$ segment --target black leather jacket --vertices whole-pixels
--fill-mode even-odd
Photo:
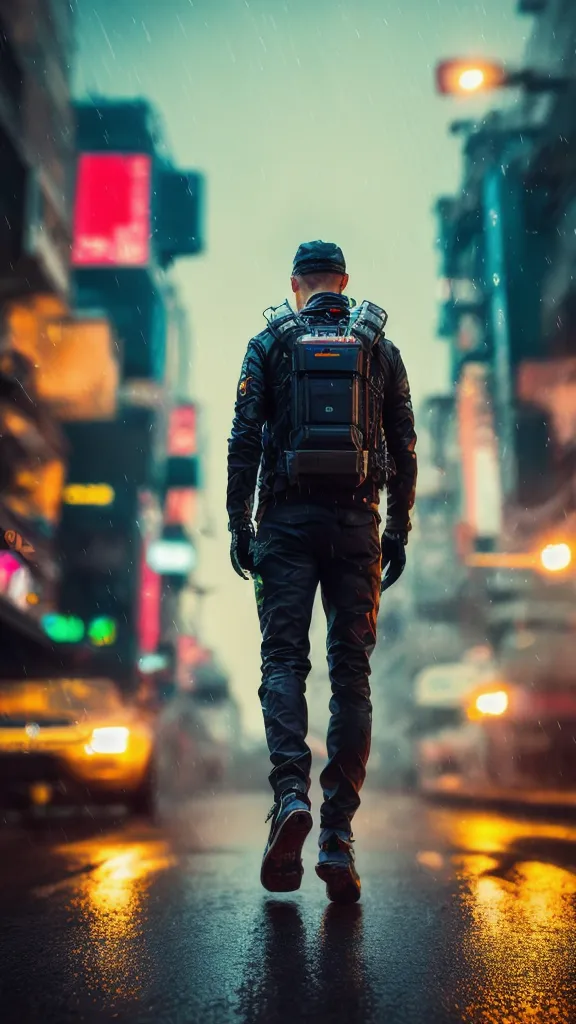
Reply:
[[[257,482],[259,486],[259,515],[269,502],[278,499],[296,501],[330,503],[377,509],[379,500],[379,485],[371,479],[352,492],[325,492],[290,488],[281,468],[282,439],[286,437],[290,397],[290,358],[285,346],[268,327],[250,341],[242,367],[228,452],[228,476],[227,509],[231,528],[251,519]],[[383,429],[391,471],[386,483],[388,493],[386,529],[404,531],[410,530],[410,511],[414,503],[417,466],[415,449],[416,437],[408,378],[399,350],[384,337],[380,342],[380,363],[384,376]],[[348,315],[349,303],[345,296],[329,293],[313,295],[299,315],[313,325],[339,322]]]

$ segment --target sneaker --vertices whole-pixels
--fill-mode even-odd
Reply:
[[[269,837],[263,859],[261,871],[261,882],[264,888],[271,892],[291,892],[299,889],[304,871],[301,858],[301,849],[313,825],[309,800],[302,791],[290,791],[282,794],[271,810],[267,820],[272,819]]]
[[[324,829],[321,833],[319,842],[320,850],[316,873],[326,884],[326,891],[328,899],[338,904],[351,904],[356,902],[360,899],[361,891],[361,882],[355,866],[355,858],[352,845],[353,841],[351,832],[343,830]]]

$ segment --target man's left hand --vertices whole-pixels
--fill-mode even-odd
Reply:
[[[251,522],[244,522],[239,525],[231,529],[231,541],[230,554],[231,562],[235,572],[244,580],[250,579],[247,573],[254,572],[254,564],[252,552],[252,547],[255,537],[254,528]]]
[[[405,531],[385,531],[382,537],[382,571],[381,594],[389,588],[401,577],[406,565],[406,547],[408,536]]]

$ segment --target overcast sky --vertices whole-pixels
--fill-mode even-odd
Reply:
[[[194,330],[196,392],[203,405],[209,446],[207,469],[210,503],[218,538],[203,542],[201,578],[218,589],[204,609],[205,635],[231,670],[250,731],[260,730],[258,629],[251,586],[236,579],[229,566],[225,506],[225,456],[237,378],[248,339],[263,328],[262,309],[281,302],[288,293],[291,260],[300,241],[319,237],[337,242],[344,250],[350,274],[349,294],[381,303],[389,312],[389,336],[401,347],[411,377],[416,406],[425,394],[445,386],[445,349],[435,338],[436,302],[435,226],[431,213],[436,196],[455,190],[459,173],[458,143],[446,133],[449,121],[481,110],[474,103],[440,99],[433,91],[433,66],[442,57],[471,53],[518,59],[531,23],[515,14],[515,0],[174,0],[80,0],[76,92],[150,98],[161,112],[174,158],[180,166],[204,170],[207,180],[207,250],[204,256],[180,265],[177,275]]]

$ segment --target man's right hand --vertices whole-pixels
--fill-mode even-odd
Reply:
[[[382,572],[381,593],[383,593],[393,585],[400,577],[404,571],[406,564],[406,546],[409,535],[404,531],[385,531],[382,537]]]
[[[236,573],[244,580],[249,580],[248,573],[254,572],[254,564],[252,552],[252,547],[255,537],[254,528],[252,522],[246,522],[234,527],[230,527],[231,537],[230,556],[232,565]]]

